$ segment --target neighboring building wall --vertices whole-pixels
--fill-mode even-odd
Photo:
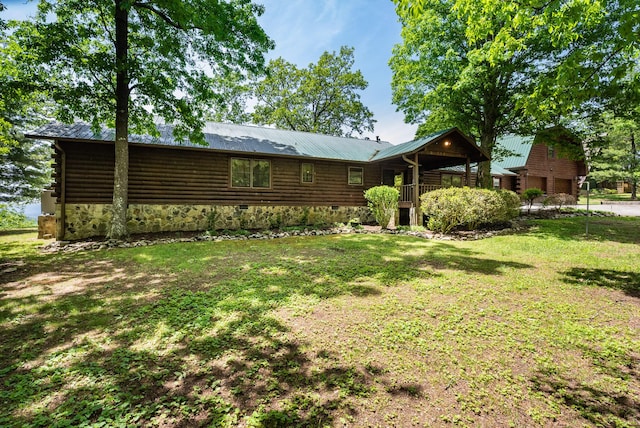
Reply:
[[[329,225],[339,222],[345,223],[354,219],[364,222],[374,221],[367,207],[344,207],[256,206],[242,207],[238,205],[230,206],[195,205],[183,204],[177,205],[167,204],[163,205],[131,204],[128,209],[127,216],[128,229],[131,234],[141,233],[181,231],[198,231],[232,229],[266,229],[290,226],[310,226]],[[110,204],[67,204],[64,240],[72,240],[105,235],[111,218]],[[57,205],[56,218],[61,218],[60,205]]]
[[[559,158],[555,150],[549,148],[543,144],[535,144],[532,148],[525,166],[526,170],[520,173],[520,178],[521,188],[517,191],[520,193],[529,188],[541,188],[546,194],[563,193],[577,195],[578,189],[578,183],[576,177],[584,174],[583,163],[563,158]]]

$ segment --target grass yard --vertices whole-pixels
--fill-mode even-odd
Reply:
[[[246,426],[250,427],[329,426],[573,426],[638,427],[640,421],[640,218],[592,218],[589,239],[584,237],[584,218],[539,221],[526,233],[474,241],[431,241],[407,236],[358,234],[259,241],[200,242],[71,254],[39,255],[33,233],[0,235],[0,387],[0,426]]]
[[[611,194],[603,194],[595,192],[590,194],[590,202],[596,204],[614,202],[627,202],[631,201],[631,193]],[[582,195],[580,198],[579,203],[586,204],[586,195]]]

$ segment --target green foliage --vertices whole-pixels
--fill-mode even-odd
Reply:
[[[27,218],[24,213],[20,211],[10,207],[4,204],[0,204],[0,230],[8,230],[32,227],[36,226],[35,222]]]
[[[640,153],[638,140],[640,140],[640,107],[632,119],[626,119],[606,114],[601,117],[601,122],[598,128],[600,132],[597,139],[591,141],[590,178],[598,182],[607,181],[626,181],[631,184],[632,192],[632,199],[637,199],[637,188],[640,181]]]
[[[24,202],[39,197],[41,191],[50,183],[50,157],[51,151],[47,143],[25,139],[22,133],[42,123],[44,113],[49,105],[40,92],[25,76],[25,71],[16,58],[26,52],[14,42],[6,39],[0,34],[0,92],[0,166],[0,201],[11,202]]]
[[[302,212],[299,223],[300,225],[305,226],[309,224],[310,214],[310,207],[306,206],[302,208]]]
[[[421,198],[421,210],[429,218],[427,226],[430,230],[446,233],[457,227],[464,227],[471,230],[476,229],[478,226],[504,222],[515,218],[519,213],[520,201],[514,192],[503,190],[477,189],[465,187],[461,188],[450,188],[440,189],[426,193]]]
[[[269,224],[269,229],[276,230],[276,229],[280,229],[284,225],[284,221],[283,217],[281,213],[276,213],[278,214],[271,214],[268,220]]]
[[[541,189],[537,188],[529,188],[524,191],[521,196],[521,199],[527,203],[528,205],[528,213],[530,213],[531,209],[532,206],[535,200],[536,199],[541,197],[545,194],[544,193]]]
[[[152,5],[140,2],[124,3],[129,17],[127,69],[131,131],[157,135],[153,116],[160,116],[175,126],[176,137],[196,142],[203,142],[202,127],[205,116],[218,114],[211,109],[224,95],[225,85],[219,82],[236,82],[244,70],[259,73],[263,66],[263,53],[274,45],[258,24],[256,16],[262,15],[263,7],[254,5],[247,0],[225,2],[207,1],[166,2]],[[35,20],[15,23],[14,39],[26,50],[18,59],[28,63],[33,72],[32,77],[44,87],[57,103],[56,117],[68,123],[80,119],[98,126],[115,124],[115,49],[113,37],[115,22],[113,1],[84,2],[75,0],[51,2],[42,0]],[[212,68],[210,73],[205,73],[199,62]]]
[[[341,136],[351,136],[354,132],[360,134],[366,131],[373,131],[373,113],[361,103],[360,96],[356,91],[365,89],[368,85],[360,71],[352,71],[354,61],[353,48],[343,46],[338,53],[323,53],[316,64],[310,64],[306,69],[301,69],[281,58],[269,61],[267,77],[256,84],[255,91],[257,102],[253,116],[253,122],[260,124],[272,124],[279,128]]]
[[[533,203],[534,200],[544,195],[544,193],[541,189],[537,188],[529,188],[524,191],[521,196],[523,200],[529,203]]]
[[[12,42],[21,47],[11,59],[27,73],[24,81],[31,82],[56,102],[55,116],[65,123],[83,119],[99,130],[104,124],[115,128],[115,158],[112,218],[108,233],[111,238],[121,238],[127,235],[126,219],[128,168],[128,137],[130,132],[159,135],[155,122],[157,116],[174,126],[174,135],[179,142],[187,139],[194,143],[204,143],[203,125],[205,118],[234,113],[234,99],[225,104],[225,97],[234,97],[243,91],[231,89],[247,73],[260,74],[264,68],[264,53],[274,45],[256,21],[265,9],[247,0],[221,2],[214,0],[195,1],[140,2],[101,0],[90,2],[75,0],[48,1],[41,0],[34,21],[12,22]]]
[[[219,221],[221,218],[221,213],[217,211],[216,207],[213,207],[207,216],[207,231],[209,232],[213,232],[217,230]]]
[[[399,192],[398,189],[388,186],[377,186],[369,189],[364,192],[364,195],[368,202],[368,205],[377,223],[383,228],[387,228],[390,221],[398,207]]]
[[[41,193],[50,183],[50,162],[52,150],[48,144],[42,141],[35,141],[16,135],[12,132],[13,140],[5,149],[4,153],[0,149],[0,163],[2,167],[0,171],[0,201],[9,202],[24,202],[39,198]],[[13,132],[17,130],[16,126],[11,128]]]
[[[633,0],[614,2],[591,2],[580,0],[541,3],[536,1],[508,2],[497,0],[396,0],[398,14],[402,23],[402,43],[395,46],[391,60],[393,101],[404,114],[407,122],[419,124],[418,136],[453,126],[474,137],[492,157],[497,137],[510,132],[531,133],[539,127],[557,123],[560,118],[586,102],[597,98],[637,63],[639,40],[637,36],[637,2]],[[479,181],[484,188],[491,185],[488,163],[481,163],[478,170]],[[611,30],[624,27],[622,32]]]

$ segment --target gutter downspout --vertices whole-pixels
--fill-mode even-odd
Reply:
[[[66,224],[66,152],[62,149],[57,140],[54,143],[55,148],[60,152],[61,156],[60,198],[60,206],[61,210],[60,217],[60,223],[58,223],[56,233],[56,240],[60,241],[64,239],[66,227],[65,222]]]
[[[421,214],[420,215],[419,194],[419,173],[418,152],[415,155],[415,160],[411,160],[404,155],[402,157],[403,160],[413,166],[413,192],[414,214],[413,218],[410,221],[411,225],[420,225],[419,221]]]

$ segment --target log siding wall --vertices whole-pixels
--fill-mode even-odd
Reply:
[[[362,192],[368,188],[379,184],[381,180],[381,166],[344,162],[274,157],[261,155],[254,156],[229,154],[204,150],[130,145],[129,204],[209,204],[232,205],[238,204],[280,206],[367,206]],[[66,153],[66,203],[110,203],[112,198],[114,154],[113,144],[61,141],[60,145]],[[267,189],[243,188],[231,188],[230,183],[230,160],[234,157],[271,160],[271,187]],[[364,184],[360,186],[348,185],[348,170],[349,166],[362,167],[364,174]],[[314,183],[301,183],[301,162],[314,164],[315,172]],[[60,172],[55,176],[56,196],[60,196]]]

